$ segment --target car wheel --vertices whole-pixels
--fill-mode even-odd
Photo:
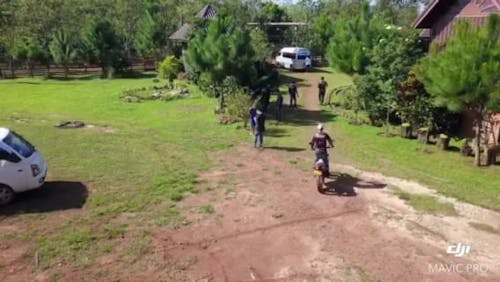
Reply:
[[[3,205],[5,205],[13,201],[15,196],[15,194],[13,190],[9,187],[5,185],[1,184],[0,185],[0,206]]]

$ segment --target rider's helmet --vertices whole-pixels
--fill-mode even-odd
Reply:
[[[319,123],[317,126],[317,129],[320,131],[322,131],[324,127],[323,128],[323,124]]]

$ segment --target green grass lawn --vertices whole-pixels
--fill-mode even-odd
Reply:
[[[217,102],[202,95],[195,88],[191,88],[192,98],[167,102],[151,101],[140,103],[127,103],[119,99],[122,89],[154,85],[153,79],[77,80],[61,81],[36,79],[0,80],[0,126],[12,128],[37,146],[48,162],[49,168],[48,181],[71,181],[83,183],[89,191],[82,210],[55,222],[45,213],[16,211],[15,221],[30,229],[31,237],[27,238],[21,233],[8,234],[8,238],[15,238],[37,243],[32,252],[38,251],[42,265],[47,267],[59,261],[71,262],[81,266],[91,264],[99,247],[110,251],[113,241],[123,232],[138,242],[144,237],[143,231],[152,226],[175,224],[179,222],[179,213],[175,208],[175,203],[190,193],[196,193],[197,173],[210,167],[209,152],[230,147],[248,135],[236,129],[236,125],[220,126],[213,112]],[[88,124],[111,127],[116,132],[112,133],[85,129],[60,129],[53,127],[60,121],[81,120]],[[125,214],[135,214],[124,221],[118,217]],[[123,251],[123,256],[130,256],[129,252]]]

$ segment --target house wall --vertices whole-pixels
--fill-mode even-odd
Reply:
[[[445,14],[440,15],[438,20],[435,23],[431,30],[431,39],[432,43],[436,43],[443,44],[446,40],[451,35],[453,30],[453,26],[459,19],[464,17],[468,18],[474,22],[474,23],[481,24],[484,22],[485,15],[481,11],[481,7],[477,4],[475,0],[457,0],[455,4],[451,6]]]

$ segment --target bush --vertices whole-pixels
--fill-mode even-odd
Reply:
[[[248,109],[252,106],[252,101],[250,96],[243,88],[237,87],[232,89],[232,93],[227,93],[226,95],[227,113],[232,116],[240,119],[246,121],[248,114]]]
[[[167,56],[159,65],[159,77],[163,79],[166,79],[171,83],[176,79],[178,75],[181,71],[182,67],[179,61],[173,56]]]

